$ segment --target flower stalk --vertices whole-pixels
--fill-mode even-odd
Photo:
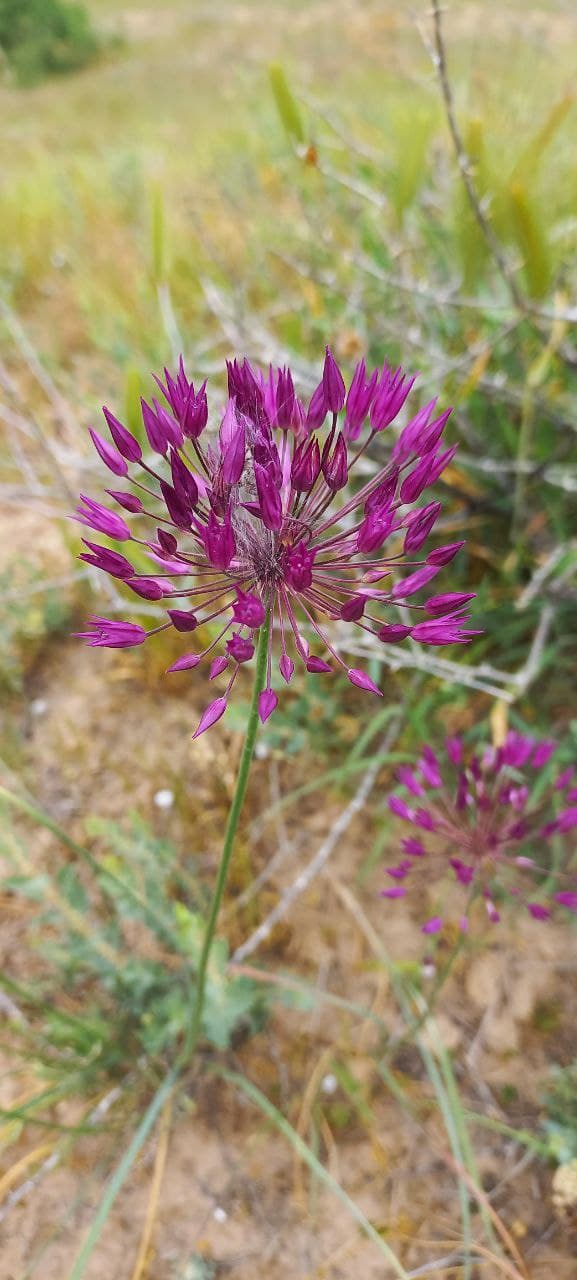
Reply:
[[[253,690],[244,743],[239,765],[234,795],[228,817],[222,852],[201,951],[194,999],[191,1015],[179,1061],[183,1063],[189,1060],[196,1049],[201,1032],[208,968],[211,950],[232,855],[237,831],[246,793],[259,723],[259,700],[265,686],[267,671],[267,658],[272,615],[268,612],[259,634]]]

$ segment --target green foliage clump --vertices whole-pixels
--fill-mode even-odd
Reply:
[[[558,1066],[552,1067],[550,1083],[544,1095],[545,1117],[544,1123],[551,1155],[558,1163],[565,1164],[577,1157],[577,1059],[564,1069]]]
[[[0,688],[12,692],[21,691],[26,671],[40,648],[53,636],[58,634],[71,624],[73,605],[72,598],[60,589],[45,589],[42,570],[27,559],[21,559],[16,568],[12,565],[8,571],[0,573],[0,673]]]
[[[551,1070],[549,1086],[544,1095],[544,1103],[545,1109],[544,1126],[548,1141],[551,1157],[561,1165],[567,1165],[569,1161],[577,1159],[577,1059],[567,1066],[554,1066]]]
[[[47,76],[68,73],[79,69],[95,58],[101,43],[92,26],[89,14],[82,4],[59,0],[0,0],[0,46],[20,85],[31,86]]]
[[[106,1079],[123,1077],[136,1061],[153,1067],[175,1058],[187,1029],[205,927],[205,896],[190,860],[183,866],[173,845],[156,837],[136,814],[125,827],[93,817],[87,825],[96,852],[73,842],[44,814],[21,800],[17,806],[38,823],[59,836],[73,857],[43,872],[32,866],[18,833],[4,819],[0,842],[0,854],[12,865],[2,891],[38,905],[29,941],[42,957],[42,972],[35,981],[23,983],[4,972],[0,985],[13,996],[35,1026],[38,1039],[45,1047],[44,1072],[63,1083],[72,1071],[88,1090]],[[263,1025],[266,1009],[262,985],[227,972],[228,946],[224,938],[215,939],[209,963],[202,1031],[205,1042],[221,1050]]]

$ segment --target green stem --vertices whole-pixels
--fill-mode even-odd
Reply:
[[[218,917],[247,787],[259,722],[258,709],[259,696],[265,687],[268,646],[271,620],[269,612],[260,631],[257,651],[255,677],[251,705],[247,723],[245,739],[239,765],[235,791],[228,818],[222,853],[201,952],[197,975],[195,996],[191,1016],[179,1062],[186,1063],[195,1050],[200,1035],[205,996],[208,965]]]

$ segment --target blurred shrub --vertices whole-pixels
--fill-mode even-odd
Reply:
[[[20,84],[27,86],[34,84],[45,77],[74,71],[84,66],[96,56],[101,43],[92,27],[89,15],[83,5],[62,0],[0,0],[0,45]]]

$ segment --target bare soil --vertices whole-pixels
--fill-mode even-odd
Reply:
[[[190,735],[205,689],[189,678],[177,697],[134,655],[94,654],[70,642],[57,643],[30,674],[19,706],[24,777],[42,805],[74,836],[82,837],[84,817],[91,812],[120,818],[134,806],[185,853],[192,839],[207,872],[214,871],[223,816],[234,777],[236,741],[220,726],[192,748]],[[273,1100],[307,1141],[317,1132],[320,1158],[396,1251],[409,1271],[450,1255],[461,1237],[456,1171],[419,1053],[410,1043],[400,1047],[392,1063],[398,1080],[407,1089],[415,1110],[409,1117],[393,1098],[375,1069],[376,1035],[370,1024],[319,1002],[313,1012],[277,1008],[264,1031],[227,1058]],[[247,1099],[205,1076],[191,1084],[188,1107],[180,1099],[172,1116],[168,1153],[146,1268],[147,1280],[180,1280],[222,1274],[241,1280],[313,1277],[385,1277],[392,1273],[344,1210],[312,1177]],[[453,1053],[462,1094],[469,1108],[529,1130],[538,1122],[540,1089],[552,1060],[566,1065],[574,1056],[577,1013],[570,936],[564,928],[527,923],[496,929],[485,946],[459,962],[438,1003],[437,1028]],[[377,895],[380,874],[363,890],[355,880],[375,813],[368,808],[336,850],[333,861],[254,960],[270,973],[291,973],[374,1011],[397,1038],[404,1033],[386,975],[366,939],[371,927],[394,959],[406,961],[422,956],[422,938],[407,909],[384,907]],[[61,1280],[67,1273],[135,1121],[121,1114],[112,1138],[82,1138],[59,1166],[44,1173],[3,1219],[2,1280]],[[575,1277],[575,1239],[553,1211],[550,1195],[552,1170],[509,1139],[477,1127],[473,1133],[481,1183],[502,1226],[522,1254],[530,1280],[544,1280],[554,1266],[559,1280]],[[143,1151],[111,1215],[85,1276],[131,1280],[145,1220],[158,1138],[156,1133]],[[343,801],[333,793],[288,816],[286,837],[300,836],[297,851],[276,876],[276,891],[309,859]],[[27,971],[26,920],[7,912],[3,962],[11,973]],[[257,762],[249,816],[254,816],[280,762],[270,758]],[[51,1134],[27,1129],[3,1157],[4,1172]],[[356,1112],[332,1077],[334,1063],[345,1063],[363,1101]],[[254,845],[255,873],[278,849],[278,831],[271,825]],[[3,1106],[22,1093],[26,1078],[3,1076]],[[246,916],[237,919],[229,904],[226,926],[235,945],[247,931]],[[160,813],[153,802],[159,788],[173,788],[177,800],[170,813]],[[59,855],[53,840],[40,839],[31,852],[41,864]],[[496,1257],[479,1259],[479,1276],[508,1274]],[[482,1240],[478,1204],[472,1196],[473,1238]],[[302,781],[316,764],[303,758],[294,766]],[[72,1123],[73,1106],[59,1105],[58,1120]],[[266,910],[277,894],[267,885],[260,900]],[[10,1062],[10,1041],[4,1032],[4,1052]]]

